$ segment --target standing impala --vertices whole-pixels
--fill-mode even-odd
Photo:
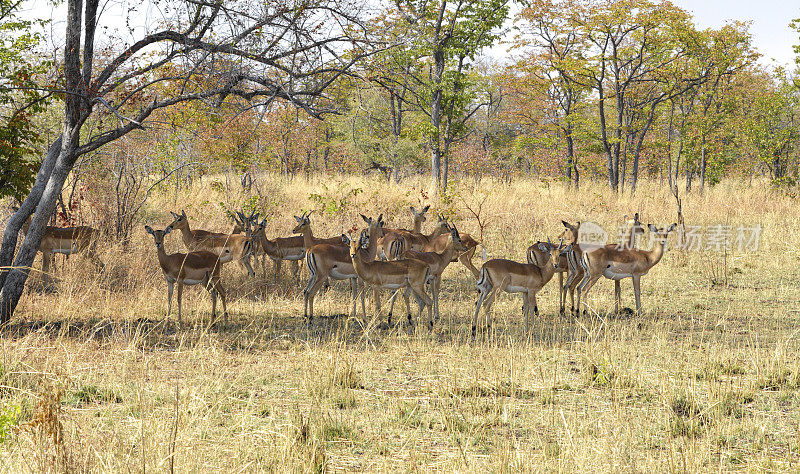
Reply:
[[[329,238],[315,238],[311,229],[310,216],[310,212],[308,213],[303,213],[301,217],[294,216],[298,223],[291,231],[295,234],[301,234],[303,239],[304,247],[306,251],[315,245],[320,244],[340,245],[342,243],[341,236]],[[363,214],[361,218],[367,219]]]
[[[253,246],[251,235],[216,233],[203,230],[191,230],[186,213],[182,211],[181,215],[171,212],[174,219],[170,226],[181,231],[184,244],[189,251],[200,250],[208,251],[220,256],[221,263],[227,263],[235,259],[240,266],[244,267],[250,277],[254,278],[255,274],[250,264],[250,258]]]
[[[262,274],[266,275],[265,257],[269,257],[273,261],[274,275],[274,280],[277,284],[281,272],[282,264],[284,260],[291,262],[292,268],[292,273],[295,280],[299,279],[299,262],[306,254],[303,236],[277,237],[271,240],[266,237],[265,230],[267,221],[266,217],[255,229],[253,233],[256,244],[255,248],[262,257]]]
[[[193,285],[201,283],[212,296],[212,323],[215,319],[217,296],[218,292],[221,298],[225,320],[227,323],[227,315],[225,291],[220,280],[220,273],[222,265],[222,258],[214,253],[202,250],[185,253],[166,254],[163,243],[164,237],[172,231],[172,225],[168,225],[163,231],[155,230],[149,226],[145,226],[145,230],[154,237],[159,264],[168,284],[168,317],[171,311],[172,298],[174,285],[177,281],[178,324],[181,325],[182,301],[183,285]],[[227,249],[222,250],[225,254]]]
[[[528,264],[535,264],[540,267],[547,265],[550,257],[550,249],[554,244],[538,241],[527,248],[526,256]],[[568,260],[568,256],[565,252],[558,256],[558,264],[555,271],[559,277],[558,281],[559,289],[559,310],[562,316],[565,312],[565,305],[567,288],[564,284],[564,274],[568,272],[569,265]],[[542,246],[547,247],[544,251]]]
[[[432,277],[431,286],[433,297],[433,308],[435,320],[440,320],[439,303],[439,298],[442,274],[450,262],[456,261],[453,257],[463,253],[468,249],[462,240],[457,229],[454,224],[447,235],[447,242],[445,247],[442,252],[434,252],[430,251],[422,252],[411,250],[405,253],[404,258],[409,258],[422,261],[428,265]],[[397,293],[395,293],[392,298],[391,306],[393,307]]]
[[[453,256],[452,262],[460,261],[474,276],[477,280],[479,276],[479,270],[473,265],[472,260],[477,247],[481,243],[467,234],[460,234],[460,238],[466,249],[461,252],[456,252]],[[450,237],[449,232],[430,239],[428,243],[424,245],[422,252],[431,252],[442,253],[444,250]]]
[[[432,311],[433,300],[427,295],[425,288],[426,283],[431,274],[429,267],[423,262],[412,259],[403,259],[392,261],[368,261],[359,250],[361,242],[351,236],[350,253],[354,268],[359,277],[367,284],[371,285],[375,289],[385,289],[396,290],[410,287],[419,305],[418,319],[421,318],[422,311],[426,305],[428,306],[429,324],[432,329],[434,323]],[[413,320],[411,314],[408,296],[404,294],[404,298],[408,315],[409,326],[413,326]],[[391,312],[388,321],[391,327]]]
[[[561,254],[569,251],[570,246],[564,247],[560,241],[558,246],[541,244],[538,249],[546,253],[546,261],[542,262],[542,266],[535,264],[525,264],[505,259],[492,259],[483,264],[477,286],[480,295],[477,301],[473,320],[472,331],[473,339],[475,338],[479,311],[484,305],[487,322],[487,331],[491,326],[491,306],[496,296],[497,291],[502,290],[509,293],[523,293],[523,316],[526,320],[528,330],[531,329],[533,316],[539,317],[536,295],[553,276],[558,267]]]
[[[568,264],[568,277],[564,287],[564,291],[561,295],[561,313],[563,314],[566,301],[566,292],[569,291],[571,306],[571,313],[576,316],[579,306],[575,306],[575,293],[578,286],[583,279],[585,274],[583,263],[582,265],[583,251],[577,244],[578,234],[580,226],[580,221],[575,227],[566,222],[562,221],[565,229],[561,236],[565,241],[573,243],[572,250],[567,254]],[[639,218],[639,213],[636,212],[633,220],[628,222],[631,226],[626,238],[621,242],[617,244],[607,244],[604,248],[627,249],[634,249],[639,235],[644,235],[644,227]],[[615,312],[619,312],[621,304],[621,285],[619,280],[615,280]]]
[[[42,254],[42,271],[45,287],[51,287],[53,283],[50,271],[54,255],[58,253],[69,255],[81,252],[85,252],[88,258],[102,271],[105,266],[96,253],[96,247],[99,233],[96,229],[87,226],[65,227],[46,226],[39,249]],[[32,214],[21,227],[23,235],[27,235],[33,216]],[[15,213],[19,208],[12,207]]]
[[[411,250],[422,251],[427,244],[438,236],[449,233],[449,228],[444,218],[440,215],[438,222],[433,231],[429,234],[425,234],[401,230],[397,230],[389,233],[385,233],[382,245],[384,256],[389,260],[396,260],[402,257],[406,251]]]
[[[661,260],[666,248],[668,234],[676,228],[677,224],[673,223],[670,227],[660,230],[650,223],[648,227],[655,236],[658,245],[652,250],[648,251],[633,249],[622,249],[606,246],[583,254],[581,262],[585,273],[581,282],[578,286],[577,304],[579,309],[581,298],[586,299],[589,291],[601,276],[617,281],[626,278],[632,278],[636,305],[636,312],[641,313],[640,279],[654,266]],[[619,309],[619,293],[616,293],[615,305],[617,312]]]
[[[363,315],[366,320],[366,312],[363,291],[359,291],[359,280],[351,258],[349,246],[340,241],[339,244],[320,243],[313,246],[306,252],[306,262],[310,276],[309,281],[304,291],[304,316],[310,324],[313,320],[313,306],[315,297],[328,278],[339,280],[350,279],[352,294],[352,303],[351,316],[355,318],[357,295],[360,295]],[[380,233],[383,224],[382,215],[377,219],[372,219],[361,215],[368,225],[369,242],[366,250],[362,248],[358,250],[365,260],[373,261],[377,252],[377,238]]]

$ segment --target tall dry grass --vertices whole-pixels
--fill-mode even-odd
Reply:
[[[798,355],[798,202],[766,188],[727,181],[711,189],[683,195],[686,225],[763,225],[758,252],[671,252],[642,280],[644,315],[612,315],[612,285],[599,282],[589,301],[595,316],[578,320],[557,315],[556,288],[551,282],[539,296],[540,315],[530,335],[523,332],[520,296],[501,296],[495,305],[492,335],[471,343],[470,323],[475,296],[473,276],[456,263],[446,271],[442,294],[442,320],[435,331],[378,328],[373,318],[347,318],[348,288],[337,283],[314,304],[321,321],[308,330],[302,320],[302,294],[286,269],[275,285],[271,272],[252,281],[235,265],[226,265],[222,281],[229,290],[229,323],[209,326],[210,298],[195,286],[184,293],[184,327],[166,319],[166,286],[158,268],[153,242],[139,224],[127,249],[110,241],[99,245],[106,272],[96,275],[90,262],[80,256],[58,261],[56,293],[40,292],[40,276],[34,272],[11,331],[2,337],[0,457],[4,471],[63,470],[121,471],[169,469],[171,462],[176,470],[365,471],[427,470],[450,471],[604,471],[793,470],[799,460],[800,359]],[[171,221],[167,211],[185,209],[193,227],[220,231],[232,228],[221,210],[256,201],[269,218],[268,236],[288,235],[300,210],[317,209],[312,218],[317,235],[335,235],[361,223],[358,213],[389,216],[391,225],[409,225],[408,205],[428,204],[454,218],[463,232],[479,233],[477,221],[467,207],[479,211],[487,255],[524,259],[525,248],[533,241],[559,235],[562,219],[598,222],[614,233],[624,216],[639,211],[644,222],[667,223],[675,220],[674,200],[666,189],[644,182],[635,196],[611,194],[602,184],[586,183],[577,194],[556,183],[531,180],[459,182],[451,194],[435,198],[422,180],[389,185],[375,179],[337,176],[287,180],[265,174],[255,182],[260,191],[249,194],[225,183],[237,183],[235,177],[207,177],[179,196],[171,189],[152,197],[139,222],[161,228]],[[167,251],[183,249],[178,234],[167,237]],[[623,282],[623,304],[633,306],[631,284]]]

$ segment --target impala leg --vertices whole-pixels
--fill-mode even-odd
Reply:
[[[637,314],[641,314],[641,301],[640,284],[640,280],[641,276],[635,275],[632,277],[635,297],[636,309]]]
[[[367,315],[365,307],[365,298],[366,284],[361,278],[357,277],[355,279],[355,285],[357,294],[360,296],[360,300],[362,308],[362,314],[366,322],[367,318]],[[378,317],[380,313],[376,313],[376,317]]]
[[[459,256],[459,261],[473,274],[476,279],[479,278],[480,272],[472,263],[472,259],[476,251],[476,247],[471,248],[471,249]]]
[[[429,329],[434,328],[434,321],[433,310],[434,300],[430,298],[425,290],[425,282],[420,285],[416,285],[410,287],[418,304],[418,320],[421,320],[422,311],[426,305],[428,309]]]
[[[282,264],[282,259],[278,258],[279,259],[273,259],[274,275],[274,282],[277,284],[279,281],[279,276],[281,272]]]
[[[480,310],[488,293],[491,290],[488,288],[479,288],[479,296],[477,302],[476,300],[476,305],[474,315],[472,329],[472,335],[474,340],[476,336],[476,331],[478,318]]]
[[[177,284],[177,293],[178,315],[178,325],[181,326],[182,304],[182,296],[183,288],[184,284],[182,279],[178,279]]]
[[[250,261],[250,257],[249,256],[239,262],[241,263],[240,264],[244,266],[250,278],[255,278],[255,273],[251,265]]]
[[[599,279],[601,275],[594,276],[590,276],[587,271],[586,275],[581,283],[578,288],[578,305],[580,305],[581,298],[585,299],[584,304],[588,299],[588,293],[590,290]],[[584,313],[586,312],[584,309]]]
[[[496,297],[497,292],[498,288],[494,286],[489,292],[485,300],[483,305],[486,319],[487,323],[486,327],[488,333],[491,328],[491,317],[492,319],[491,307]]]
[[[48,251],[43,251],[42,254],[43,257],[42,262],[42,277],[43,285],[45,292],[50,290],[52,286],[52,280],[50,276],[50,273],[53,260],[53,254]]]
[[[409,326],[413,328],[413,320],[412,315],[410,309],[410,302],[409,293],[410,289],[407,285],[403,292],[403,298],[406,306],[407,312],[407,317]],[[398,295],[396,291],[394,296]],[[420,312],[421,315],[421,309]]]
[[[167,317],[169,317],[171,310],[172,301],[174,286],[174,281],[172,280],[167,279],[168,289],[168,310]]]
[[[565,314],[566,294],[566,290],[564,286],[564,277],[563,272],[559,272],[559,314],[563,316]]]
[[[435,321],[439,321],[441,319],[439,301],[441,281],[441,275],[437,275],[434,279],[432,283],[432,289],[434,305],[434,313]]]
[[[226,304],[226,293],[224,288],[219,277],[215,278],[215,286],[218,293],[220,297],[223,309],[224,323],[227,324],[228,318],[228,314]]]
[[[620,280],[614,280],[614,286],[615,286],[614,290],[615,308],[614,312],[618,315],[620,311],[621,305],[621,287]]]
[[[528,296],[529,302],[528,306],[529,318],[529,324],[528,329],[529,333],[532,332],[534,319],[539,317],[539,313],[536,294],[534,291],[529,291]],[[532,312],[531,309],[531,302],[532,304]]]
[[[297,260],[292,260],[292,271],[294,282],[295,284],[299,284],[299,261]]]
[[[206,277],[203,283],[205,288],[210,294],[212,298],[212,304],[211,323],[213,324],[215,320],[216,315],[217,292],[214,283],[212,279],[208,277]]]

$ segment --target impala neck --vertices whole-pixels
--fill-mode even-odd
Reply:
[[[310,225],[303,227],[301,232],[303,236],[304,246],[307,250],[314,246],[314,239],[312,231]]]
[[[157,251],[157,255],[159,263],[162,268],[168,268],[168,256],[165,251],[163,242],[163,240],[161,244],[156,244]]]
[[[647,252],[648,256],[648,260],[649,260],[652,266],[658,263],[662,258],[666,248],[667,243],[667,239],[664,237],[663,241],[652,250]]]
[[[378,240],[380,236],[379,234],[382,234],[381,228],[376,226],[371,226],[369,229],[369,241],[368,246],[366,250],[366,258],[373,262],[376,258],[377,254]]]
[[[413,231],[416,233],[421,233],[421,228],[423,220],[421,216],[419,217],[415,216],[414,218],[413,225]]]

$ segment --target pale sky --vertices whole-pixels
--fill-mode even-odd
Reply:
[[[779,65],[788,66],[794,64],[794,54],[792,46],[800,43],[799,34],[789,27],[789,22],[800,17],[800,0],[761,0],[757,1],[747,0],[672,0],[674,4],[692,13],[697,26],[701,28],[718,28],[730,20],[752,21],[750,29],[754,45],[762,55],[761,63],[767,65]]]
[[[760,62],[765,65],[780,65],[793,69],[795,57],[792,46],[800,43],[799,34],[787,26],[789,22],[800,17],[800,0],[671,0],[674,4],[691,12],[698,28],[718,28],[730,20],[751,21],[750,32],[753,37],[754,46],[762,55]],[[63,20],[66,2],[59,2],[55,8],[49,0],[26,0],[28,14],[52,18],[51,28],[57,36],[61,36],[64,25]],[[138,5],[140,0],[103,0],[102,3],[106,11],[100,22],[113,27],[123,25],[122,19],[118,12],[131,5]],[[497,45],[485,52],[487,56],[503,59],[509,55],[506,51],[507,45]],[[133,26],[149,17],[158,17],[158,7],[153,8],[146,6],[139,10],[145,15],[133,20]],[[512,18],[518,8],[513,4],[511,13]],[[506,25],[510,26],[511,20]]]

